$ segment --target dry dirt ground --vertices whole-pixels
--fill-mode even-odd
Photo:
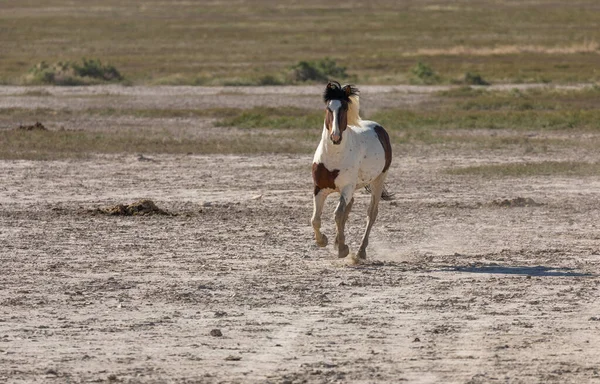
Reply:
[[[487,178],[449,175],[447,167],[504,162],[583,159],[575,148],[538,155],[513,151],[447,151],[415,145],[397,148],[388,180],[396,200],[382,203],[365,264],[355,266],[337,258],[331,247],[318,249],[309,222],[312,209],[311,155],[223,156],[127,154],[58,161],[0,161],[0,382],[247,383],[549,383],[600,382],[600,277],[600,178],[568,177]],[[173,215],[117,216],[102,214],[98,209],[146,198]],[[355,252],[364,226],[368,195],[358,191],[346,238]],[[324,232],[333,240],[334,197],[329,199],[324,217]],[[3,87],[3,104],[19,101]],[[495,203],[505,198],[510,204]]]

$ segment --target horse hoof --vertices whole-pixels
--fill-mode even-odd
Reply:
[[[328,243],[328,240],[326,236],[324,235],[321,236],[321,240],[320,242],[317,238],[316,242],[319,247],[326,247]]]
[[[345,258],[349,253],[349,248],[347,245],[343,245],[338,247],[338,258]]]
[[[366,255],[366,251],[361,249],[361,250],[358,251],[357,256],[358,259],[365,260],[367,256]]]

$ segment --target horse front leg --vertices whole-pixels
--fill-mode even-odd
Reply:
[[[386,175],[386,173],[383,173],[374,180],[371,184],[371,199],[370,204],[368,210],[367,222],[367,226],[360,245],[357,255],[359,259],[366,259],[366,249],[368,245],[368,241],[371,229],[377,217],[378,213],[378,205],[380,201]]]
[[[326,236],[320,232],[321,224],[321,217],[324,203],[328,194],[323,189],[316,191],[314,198],[314,206],[313,215],[311,221],[314,230],[316,243],[320,247],[324,247],[328,245],[328,240]]]
[[[335,211],[336,233],[335,247],[338,249],[338,258],[345,258],[349,253],[349,247],[345,243],[345,225],[349,215],[354,200],[352,195],[354,190],[354,186],[350,186],[342,190],[339,203]]]

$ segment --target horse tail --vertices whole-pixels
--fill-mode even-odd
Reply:
[[[385,185],[383,186],[382,192],[381,199],[385,201],[390,201],[394,199],[394,193],[390,193],[387,189]]]
[[[391,193],[387,190],[386,185],[384,185],[382,191],[381,195],[381,199],[385,201],[390,201],[394,199],[395,194],[393,193]],[[368,186],[365,186],[365,190],[370,193],[371,193],[371,190],[370,185],[366,185]]]

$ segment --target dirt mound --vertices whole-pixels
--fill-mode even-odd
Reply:
[[[37,122],[33,125],[19,125],[18,130],[35,131],[45,131],[49,130],[42,124],[43,123]]]
[[[99,208],[94,212],[98,213],[115,216],[135,216],[158,215],[167,215],[172,216],[174,215],[157,207],[155,203],[151,200],[143,199],[129,205],[119,204],[111,207],[103,208]]]
[[[506,207],[533,207],[542,206],[543,204],[535,201],[531,198],[516,197],[518,198],[511,199],[495,200],[491,202],[491,206]]]
[[[482,204],[480,203],[470,204],[458,201],[436,201],[438,202],[428,203],[425,205],[429,208],[446,208],[467,209],[477,209],[481,208]]]

